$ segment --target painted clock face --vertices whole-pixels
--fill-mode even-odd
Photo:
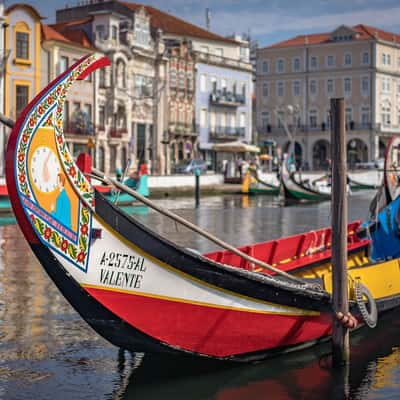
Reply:
[[[32,179],[35,185],[40,191],[45,193],[49,193],[53,191],[57,188],[57,178],[60,171],[59,163],[56,155],[50,148],[45,146],[41,146],[36,149],[33,154],[31,161],[31,167],[30,165]]]

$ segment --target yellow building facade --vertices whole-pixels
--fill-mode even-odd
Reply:
[[[24,4],[16,4],[5,10],[5,20],[6,24],[5,35],[5,48],[11,50],[5,67],[4,84],[5,93],[4,102],[4,109],[5,115],[15,120],[19,114],[34,96],[39,92],[40,86],[41,62],[41,16],[32,6]]]

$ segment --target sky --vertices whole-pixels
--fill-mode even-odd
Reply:
[[[205,9],[209,7],[211,18],[211,30],[222,35],[249,33],[253,39],[258,40],[261,47],[267,46],[300,34],[324,32],[329,32],[341,24],[350,25],[365,24],[400,34],[400,0],[308,0],[304,1],[294,0],[144,0],[139,2],[150,5],[205,28]],[[30,4],[37,8],[42,16],[47,17],[45,23],[55,23],[55,10],[62,8],[67,4],[76,6],[76,0],[23,0],[13,1],[7,0],[6,7],[17,2]]]

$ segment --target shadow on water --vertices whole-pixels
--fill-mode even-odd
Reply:
[[[256,399],[270,398],[276,400],[303,399],[354,399],[375,398],[393,398],[378,393],[383,390],[389,393],[399,389],[398,382],[400,353],[399,345],[400,311],[382,316],[379,327],[373,330],[363,329],[352,338],[351,361],[348,371],[348,376],[344,376],[346,371],[339,371],[331,369],[330,345],[326,344],[301,352],[275,358],[256,364],[235,364],[201,360],[145,355],[139,366],[134,368],[122,397],[123,400],[144,399],[194,399],[217,399],[221,400]]]

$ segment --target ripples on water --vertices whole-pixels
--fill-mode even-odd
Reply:
[[[365,330],[352,340],[351,366],[348,383],[330,368],[329,346],[321,347],[252,365],[236,365],[199,360],[133,354],[117,349],[94,332],[67,303],[47,276],[30,251],[16,224],[0,226],[0,399],[209,399],[228,400],[251,399],[342,399],[346,397],[354,399],[394,399],[400,397],[400,313],[393,313],[381,318],[379,327],[373,330]],[[200,209],[194,210],[193,198],[157,200],[159,203],[233,244],[238,245],[271,239],[330,225],[330,202],[308,205],[280,207],[276,199],[262,196],[250,198],[238,196],[202,197]],[[133,207],[128,210],[146,224],[156,227],[158,232],[181,245],[205,252],[216,248],[212,244],[144,207]],[[365,219],[372,192],[364,192],[350,198],[349,211],[350,219]]]

